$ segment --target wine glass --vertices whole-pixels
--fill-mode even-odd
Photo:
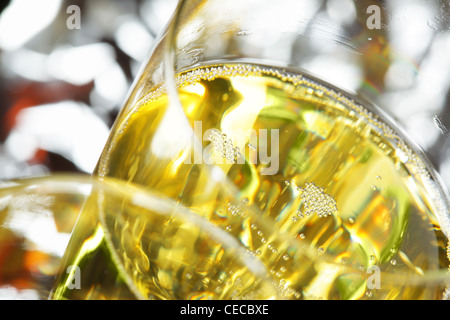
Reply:
[[[448,245],[450,232],[449,199],[436,171],[421,149],[391,116],[397,112],[393,106],[386,107],[383,97],[396,91],[389,85],[403,80],[392,66],[408,57],[387,35],[399,20],[392,16],[402,13],[375,1],[346,1],[342,8],[329,9],[334,1],[231,1],[182,1],[135,82],[97,165],[94,176],[101,180],[113,178],[137,185],[172,200],[230,235],[265,267],[280,295],[285,298],[358,299],[437,299],[447,298]],[[80,245],[96,235],[95,229],[79,228],[66,255],[66,265],[88,260],[95,266],[97,258],[87,257]],[[84,214],[90,225],[112,230],[123,228],[119,212],[116,224]],[[125,263],[140,271],[148,252]],[[109,241],[134,241],[131,233],[125,238],[114,233]],[[355,269],[367,274],[384,275],[377,278],[361,277]],[[171,292],[171,296],[150,296],[158,298],[188,297]]]
[[[8,183],[0,189],[1,210],[0,249],[1,254],[0,293],[6,299],[41,299],[56,298],[63,293],[74,298],[84,297],[92,299],[136,299],[163,298],[167,299],[226,298],[240,297],[270,299],[280,297],[262,263],[243,249],[237,240],[224,231],[174,202],[133,185],[112,179],[96,180],[87,176],[72,174],[23,179]],[[62,258],[68,243],[75,224],[78,230],[86,231],[94,227],[94,236],[83,242],[84,261],[77,261],[76,265],[64,266]],[[82,206],[84,213],[90,212],[89,221],[96,218],[102,224],[88,225],[87,214],[78,220]],[[58,273],[65,276],[65,282],[54,288],[55,281]],[[104,260],[97,259],[102,253]]]

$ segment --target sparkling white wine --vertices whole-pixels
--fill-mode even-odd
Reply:
[[[442,299],[445,293],[445,281],[423,281],[431,274],[440,276],[448,271],[449,259],[446,249],[449,232],[447,199],[437,185],[426,161],[414,151],[401,134],[372,108],[367,108],[346,94],[307,76],[287,70],[248,64],[219,64],[200,67],[182,72],[174,79],[179,101],[170,96],[167,84],[153,88],[133,106],[127,106],[118,119],[96,170],[97,176],[116,178],[144,186],[178,202],[233,236],[248,253],[263,263],[277,292],[275,298],[312,299]],[[57,290],[59,298],[89,298],[88,292],[101,292],[106,297],[119,297],[107,281],[128,273],[142,298],[245,298],[262,296],[251,294],[251,287],[233,289],[234,295],[224,295],[217,276],[211,276],[201,261],[214,259],[214,269],[239,273],[239,265],[227,270],[227,263],[213,255],[213,245],[199,246],[200,233],[180,225],[162,232],[151,231],[154,225],[165,226],[165,222],[151,219],[143,214],[137,226],[121,227],[122,223],[108,223],[97,217],[84,218],[91,227],[80,225],[74,236],[66,264],[106,265],[115,272],[99,281],[86,270],[85,290],[77,293],[66,288],[62,279]],[[168,256],[178,260],[187,253],[173,244],[165,252],[163,241],[182,241],[194,258],[186,260],[183,267],[169,268]],[[203,283],[216,285],[189,292],[190,285],[183,286],[188,264],[191,268],[188,273]],[[78,248],[99,231],[99,241],[104,244],[88,253]],[[129,204],[117,206],[117,219],[124,219],[121,210],[129,210]],[[217,183],[224,175],[230,185]],[[237,276],[228,279],[235,285]]]

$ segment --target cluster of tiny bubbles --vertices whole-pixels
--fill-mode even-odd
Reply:
[[[300,219],[304,218],[304,216],[303,212],[299,209],[298,211],[297,209],[297,216],[294,216],[292,220],[294,221],[298,221],[298,219]]]
[[[260,249],[255,250],[247,249],[247,253],[253,257],[257,257],[261,256],[262,252]]]
[[[333,197],[325,193],[323,189],[318,187],[313,183],[306,183],[301,196],[302,202],[307,216],[311,214],[316,213],[319,218],[322,217],[330,216],[337,213],[337,206],[336,202]]]
[[[300,195],[302,202],[302,206],[304,207],[304,211],[299,208],[296,215],[291,217],[291,220],[294,222],[298,221],[306,216],[309,216],[315,213],[319,218],[325,217],[337,214],[338,210],[336,201],[333,197],[324,192],[324,189],[318,187],[313,183],[306,183],[304,189],[300,186],[296,186],[295,183],[289,180],[285,180],[285,184],[287,187],[291,186],[295,186]]]
[[[240,76],[244,77],[251,76],[256,76],[261,75],[261,69],[256,66],[241,64],[243,65],[216,66],[212,66],[205,68],[198,68],[177,76],[175,79],[175,84],[179,87],[185,86],[189,85],[194,84],[202,80],[212,81],[218,77],[229,76],[235,77],[236,76]]]
[[[268,244],[267,248],[273,253],[275,254],[278,253],[278,250],[274,245],[270,243],[271,244]]]
[[[227,212],[233,216],[241,216],[241,217],[245,215],[245,211],[239,203],[235,203],[229,202],[227,205]]]
[[[239,155],[239,148],[234,146],[232,140],[219,130],[217,129],[213,129],[208,137],[208,139],[212,144],[214,152],[220,153],[219,154],[231,163],[235,163]]]
[[[292,297],[296,299],[300,299],[302,296],[301,292],[298,291],[291,287],[288,282],[284,279],[279,279],[281,280],[273,280],[272,284],[281,296],[287,298]]]

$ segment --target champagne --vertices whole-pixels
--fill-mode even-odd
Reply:
[[[179,104],[168,94],[170,87],[162,85],[152,89],[134,105],[126,107],[114,125],[113,131],[95,172],[101,178],[112,177],[154,190],[203,217],[238,241],[248,254],[264,264],[276,294],[268,290],[270,298],[337,299],[441,299],[445,294],[445,281],[422,281],[430,274],[446,274],[449,263],[446,248],[449,234],[448,209],[445,198],[426,162],[386,119],[341,91],[305,75],[287,70],[250,64],[217,64],[184,71],[176,76],[174,86],[178,91]],[[146,298],[265,298],[248,286],[235,290],[219,285],[219,277],[208,275],[209,269],[195,259],[185,263],[196,267],[189,271],[190,278],[197,277],[204,283],[215,283],[210,287],[189,292],[184,268],[165,269],[164,257],[179,255],[176,244],[167,252],[154,255],[156,244],[163,246],[158,237],[178,239],[177,228],[167,233],[152,233],[152,225],[165,225],[165,221],[153,221],[145,214],[139,219],[138,236],[92,215],[84,228],[79,227],[71,243],[81,244],[101,230],[99,239],[105,244],[87,255],[74,244],[68,252],[67,265],[88,261],[109,266],[115,273],[108,276],[116,282],[126,274],[133,275],[134,292]],[[194,245],[200,234],[180,224],[178,228],[192,256],[215,261],[214,270],[226,268],[213,254],[212,244],[204,251]],[[58,290],[59,298],[72,298],[73,294],[60,279]],[[371,282],[369,270],[380,271],[379,283]],[[233,288],[237,279],[224,270],[220,274],[227,274]],[[108,281],[101,280],[88,288],[106,286]],[[232,272],[238,274],[242,266],[235,262]],[[224,177],[228,183],[211,183]],[[118,208],[128,211],[130,206],[121,204]],[[136,246],[140,248],[138,258],[133,253]],[[264,281],[256,285],[271,287]],[[241,273],[248,278],[248,269]],[[157,275],[166,271],[165,278]],[[223,295],[224,290],[235,294]],[[117,252],[123,256],[114,259]]]

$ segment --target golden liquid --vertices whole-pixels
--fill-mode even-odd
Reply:
[[[230,268],[231,255],[222,261],[215,253],[214,245],[206,243],[200,248],[197,240],[202,238],[196,229],[183,228],[183,224],[167,227],[167,221],[153,220],[143,213],[136,226],[122,226],[135,220],[122,213],[123,223],[108,222],[94,215],[75,233],[66,264],[105,264],[114,272],[103,280],[96,280],[85,270],[84,291],[67,290],[61,279],[56,298],[69,298],[102,297],[126,298],[134,294],[117,294],[118,290],[105,287],[112,278],[122,284],[125,273],[131,275],[134,293],[146,298],[179,299],[212,298],[367,299],[442,299],[445,288],[445,282],[420,282],[425,274],[445,273],[448,267],[446,227],[440,223],[448,210],[422,160],[390,125],[343,93],[296,73],[253,65],[231,64],[202,67],[181,73],[176,78],[180,105],[170,99],[164,86],[153,89],[134,106],[128,106],[118,119],[97,167],[99,177],[112,177],[137,184],[158,192],[197,213],[234,237],[249,254],[262,262],[271,278],[269,286],[264,280],[255,284],[258,288],[240,284],[254,278],[238,261]],[[100,230],[101,245],[87,254],[78,248]],[[370,288],[367,269],[372,265],[381,271],[379,286]],[[224,182],[214,184],[221,176],[221,172],[238,191],[234,193]],[[115,210],[130,210],[128,205],[121,204]],[[173,242],[165,247],[162,239]],[[204,283],[193,289],[192,283]],[[111,258],[111,250],[119,254]],[[184,249],[177,249],[177,241]]]

